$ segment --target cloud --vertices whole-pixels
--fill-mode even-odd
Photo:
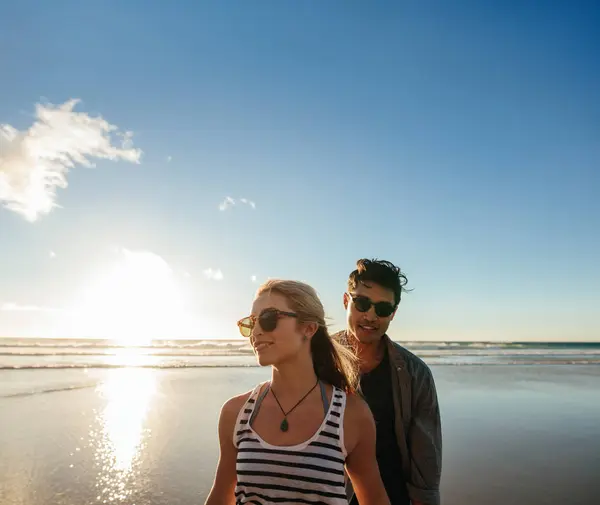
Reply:
[[[251,276],[251,280],[254,284],[257,280],[257,276],[256,275],[253,275]]]
[[[256,209],[256,205],[254,201],[249,200],[245,198],[242,198],[237,201],[231,197],[227,196],[224,200],[219,206],[219,211],[225,211],[238,203],[244,204],[249,206],[253,209]]]
[[[168,164],[169,163],[172,161],[172,156],[167,156],[166,160]]]
[[[239,200],[241,201],[240,202],[248,205],[253,209],[257,208],[255,202],[245,199],[247,198],[243,198]]]
[[[29,129],[20,131],[10,125],[0,123],[0,205],[23,216],[26,220],[33,222],[56,207],[56,189],[68,187],[67,176],[69,170],[77,166],[94,167],[89,158],[107,159],[113,161],[121,160],[139,164],[142,150],[133,148],[132,132],[120,132],[117,127],[107,122],[101,117],[92,117],[86,113],[73,111],[79,100],[71,99],[60,106],[36,104],[36,119]],[[121,145],[113,145],[115,141]]]
[[[218,281],[223,280],[223,274],[221,270],[219,269],[214,270],[211,268],[209,268],[203,271],[203,272],[205,276],[209,279],[216,280]]]
[[[219,210],[221,211],[225,211],[226,210],[230,207],[235,205],[235,203],[236,203],[234,199],[228,196],[225,199],[219,206]]]
[[[15,303],[10,302],[8,303],[4,303],[0,305],[0,311],[11,312],[61,312],[62,309],[41,306],[31,305],[23,305]]]
[[[53,250],[49,251],[49,257],[52,259],[56,258],[56,254]]]

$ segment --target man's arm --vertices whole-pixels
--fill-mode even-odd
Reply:
[[[439,505],[440,501],[439,487],[441,475],[442,457],[442,442],[441,419],[436,389],[433,375],[428,367],[424,366],[420,371],[413,376],[412,400],[413,399],[411,424],[408,429],[407,438],[411,461],[410,474],[407,484],[408,491],[413,505]]]

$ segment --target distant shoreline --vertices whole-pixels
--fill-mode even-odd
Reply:
[[[547,345],[600,346],[600,340],[594,341],[584,340],[580,341],[570,340],[552,340],[548,341],[534,340],[521,340],[517,341],[507,340],[402,340],[394,339],[395,342],[405,345],[449,344],[462,345],[472,344],[493,345],[511,345],[536,346]],[[79,341],[100,343],[123,342],[123,339],[115,338],[62,337],[17,337],[11,336],[9,337],[0,337],[0,346],[14,345],[14,341],[18,341],[59,342],[66,342]],[[156,346],[156,344],[184,344],[212,342],[237,344],[244,343],[248,343],[248,339],[236,338],[214,338],[182,339],[165,339],[153,339],[140,343],[136,343],[134,339],[129,347],[143,347]],[[126,345],[121,343],[118,347]]]

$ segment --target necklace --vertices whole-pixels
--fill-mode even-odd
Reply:
[[[276,396],[274,392],[271,387],[271,392],[284,416],[284,418],[280,425],[280,430],[283,432],[287,432],[289,428],[289,424],[287,420],[287,416],[315,389],[319,382],[319,378],[313,387],[287,412],[285,412]]]

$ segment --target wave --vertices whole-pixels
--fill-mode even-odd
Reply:
[[[249,340],[225,340],[221,341],[215,340],[189,341],[154,341],[147,343],[123,343],[107,340],[70,340],[66,339],[54,340],[0,339],[0,348],[64,348],[68,349],[73,348],[77,349],[96,348],[119,349],[151,349],[155,348],[178,349],[209,348],[226,348],[249,347]]]
[[[164,370],[175,369],[200,369],[223,368],[258,368],[259,364],[221,363],[210,364],[204,363],[171,363],[149,364],[113,364],[107,363],[87,364],[73,363],[71,364],[54,364],[0,365],[0,371],[5,370],[63,370],[86,369],[116,369],[131,368]],[[438,366],[477,366],[526,365],[530,366],[539,365],[600,365],[600,359],[578,358],[569,358],[563,357],[543,359],[534,358],[530,359],[524,358],[518,359],[489,359],[473,360],[452,358],[448,359],[429,360],[427,365]]]
[[[136,367],[162,369],[208,368],[257,366],[252,349],[247,340],[157,340],[144,345],[129,346],[107,340],[25,339],[0,338],[0,370],[89,369]],[[470,342],[449,341],[445,342],[401,342],[404,346],[431,365],[508,364],[600,364],[600,342]]]
[[[109,369],[130,368],[153,369],[176,369],[199,368],[244,368],[259,367],[259,364],[224,364],[218,363],[212,364],[200,363],[170,363],[148,364],[136,364],[102,363],[88,364],[82,363],[60,364],[53,364],[0,365],[0,370],[46,370],[81,369]]]
[[[135,353],[136,356],[176,357],[200,357],[223,356],[235,356],[254,355],[251,347],[238,349],[209,349],[198,352],[186,352],[175,350],[171,352],[155,352],[151,350],[141,350]],[[50,352],[0,352],[0,356],[27,357],[74,356],[72,357],[89,356],[101,357],[106,356],[118,356],[122,355],[118,350],[112,349],[107,352],[66,351]]]
[[[85,389],[96,387],[100,381],[95,382],[90,384],[74,385],[49,388],[11,393],[0,394],[0,398],[13,398],[37,395],[48,393]]]
[[[249,347],[243,348],[230,348],[191,350],[174,349],[170,350],[162,348],[154,349],[132,349],[125,353],[121,349],[89,350],[62,350],[47,352],[41,350],[17,349],[13,351],[0,350],[0,357],[23,358],[49,358],[56,357],[89,358],[93,357],[101,359],[105,358],[122,357],[174,358],[185,359],[220,357],[233,357],[254,356],[254,351]],[[424,347],[410,350],[422,358],[433,358],[443,356],[556,356],[564,355],[569,356],[585,355],[594,356],[600,356],[600,348],[554,348],[550,349],[544,348],[499,348],[495,347],[479,348],[470,347],[461,349],[450,347],[441,348],[433,347]]]
[[[50,339],[16,338],[0,338],[0,348],[47,348],[84,349],[93,348],[120,349],[124,348],[131,349],[173,349],[238,348],[249,348],[249,342],[245,339],[228,339],[222,340],[214,339],[192,340],[153,340],[146,343],[125,342],[106,339]],[[488,348],[492,349],[517,348],[543,348],[547,349],[556,348],[600,348],[600,342],[576,342],[572,341],[556,342],[534,342],[500,341],[496,342],[484,341],[403,341],[399,343],[410,349],[420,349],[437,348],[442,349],[450,347],[457,348]]]

